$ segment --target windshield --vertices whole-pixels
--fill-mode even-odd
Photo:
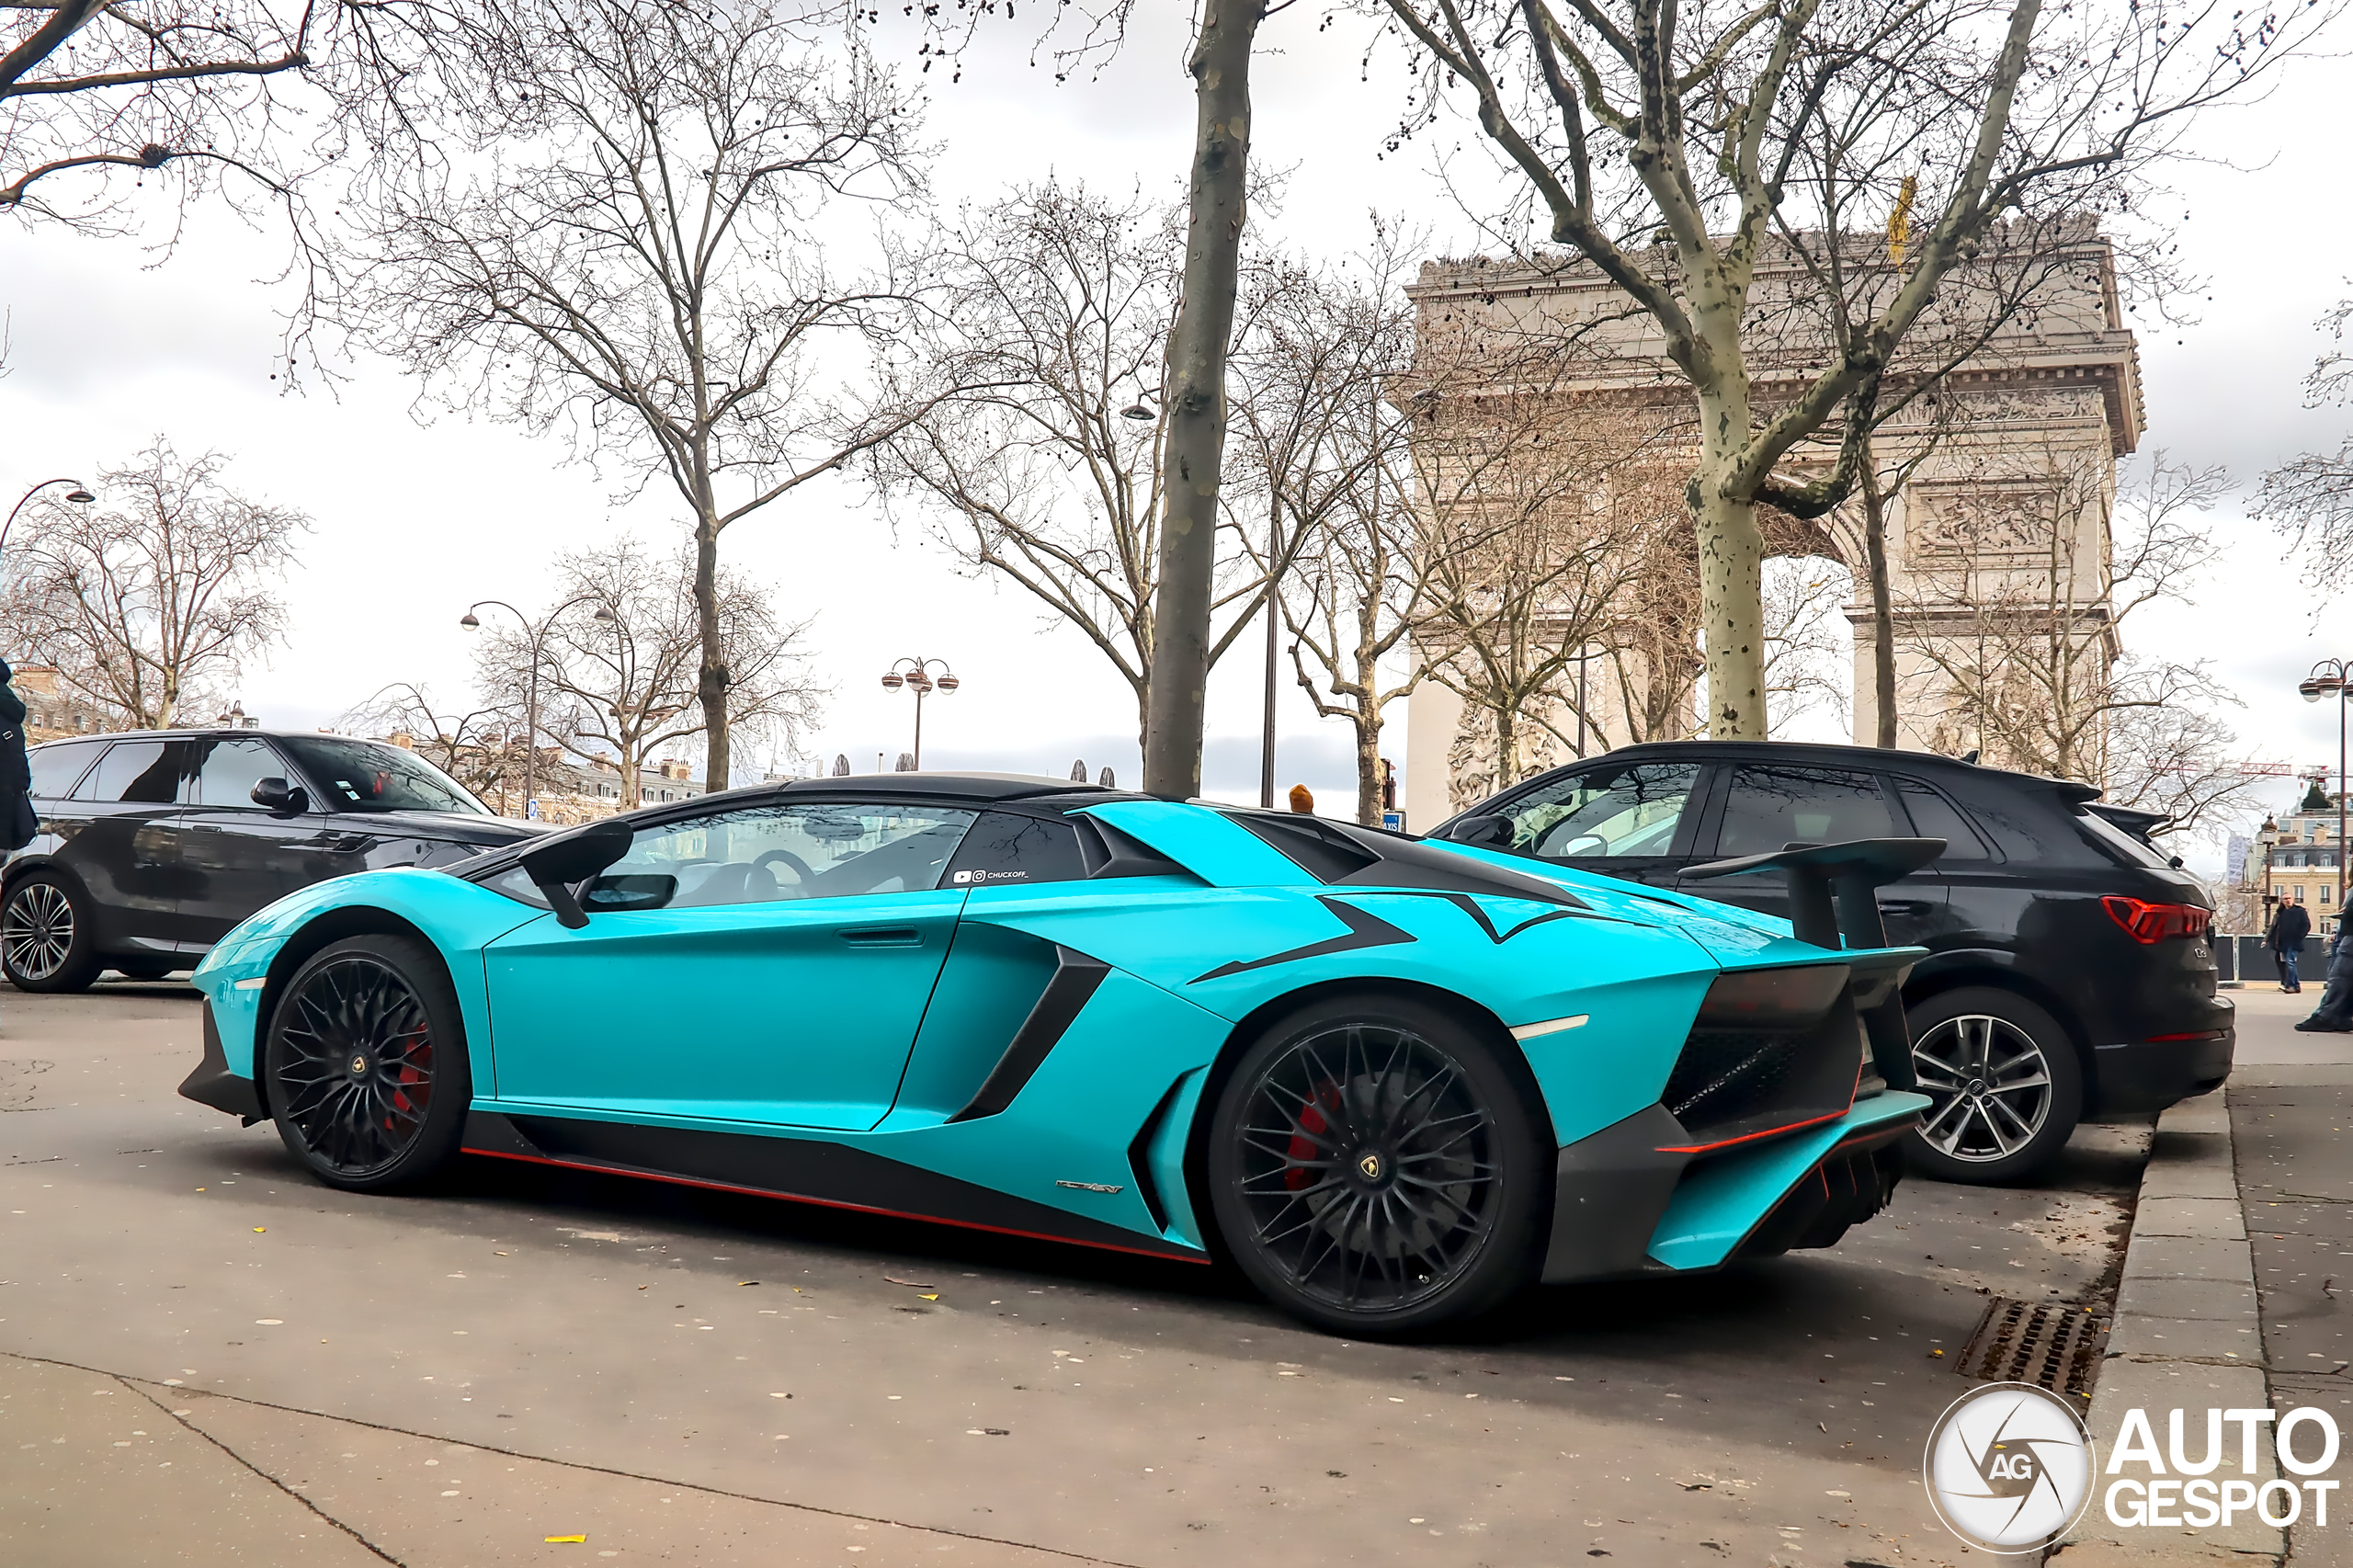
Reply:
[[[276,743],[293,756],[327,797],[316,804],[325,810],[365,812],[419,811],[485,815],[494,814],[460,785],[423,758],[397,746],[341,737],[278,737]]]

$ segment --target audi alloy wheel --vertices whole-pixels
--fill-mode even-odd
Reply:
[[[1914,1065],[1921,1091],[1935,1101],[1911,1140],[1913,1164],[1926,1174],[1951,1180],[1999,1186],[2029,1177],[2044,1167],[2072,1135],[2081,1107],[2081,1071],[2071,1043],[2047,1013],[2021,997],[1991,988],[1968,988],[1932,998],[1911,1014]]]

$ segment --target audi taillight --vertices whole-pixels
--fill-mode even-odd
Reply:
[[[2137,942],[2150,946],[2169,937],[2202,937],[2207,933],[2212,913],[2205,907],[2186,904],[2153,903],[2124,895],[2104,895],[2100,901],[2109,916]]]

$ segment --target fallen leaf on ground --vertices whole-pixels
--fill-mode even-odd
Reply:
[[[936,1301],[940,1299],[938,1292],[923,1292],[921,1299],[928,1301]]]
[[[547,1543],[584,1543],[587,1538],[585,1534],[574,1534],[573,1535],[552,1535],[542,1539]]]

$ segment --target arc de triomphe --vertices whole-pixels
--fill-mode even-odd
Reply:
[[[1898,744],[1959,753],[1975,744],[1923,646],[1964,634],[1990,594],[2050,576],[2055,566],[2095,589],[2069,592],[2072,619],[2104,624],[2117,460],[2135,449],[2144,426],[2135,339],[2123,322],[2111,247],[2087,225],[2040,264],[2027,305],[1941,381],[1938,402],[1922,402],[1875,437],[1881,471],[1914,454],[1921,460],[1884,508],[1898,676]],[[1535,342],[1567,335],[1553,324],[1578,323],[1601,353],[1577,356],[1573,387],[1552,371],[1543,392],[1572,391],[1578,405],[1689,410],[1689,394],[1660,354],[1657,340],[1599,271],[1582,264],[1544,271],[1521,264],[1428,262],[1410,290],[1425,364],[1437,345]],[[1437,680],[1425,677],[1410,698],[1406,806],[1410,826],[1425,831],[1481,794],[1484,775],[1464,776],[1463,759],[1476,742],[1461,698]],[[1856,593],[1845,609],[1855,630],[1852,731],[1859,744],[1874,735],[1873,620],[1863,579],[1859,504],[1852,501],[1821,528],[1802,530],[1791,552],[1827,553],[1855,573]],[[1495,395],[1498,387],[1424,372],[1422,399],[1413,403],[1423,507],[1443,505],[1418,429],[1435,415],[1443,428],[1449,402]],[[1592,691],[1586,728],[1587,756],[1630,739],[1624,709],[1607,691]],[[1549,737],[1520,758],[1520,771],[1571,759],[1574,746]],[[1803,354],[1792,354],[1783,389],[1795,388],[1807,371]],[[1758,297],[1771,294],[1770,262],[1758,267]],[[1775,384],[1760,373],[1759,405],[1777,396]],[[1417,646],[1417,659],[1445,656]]]

